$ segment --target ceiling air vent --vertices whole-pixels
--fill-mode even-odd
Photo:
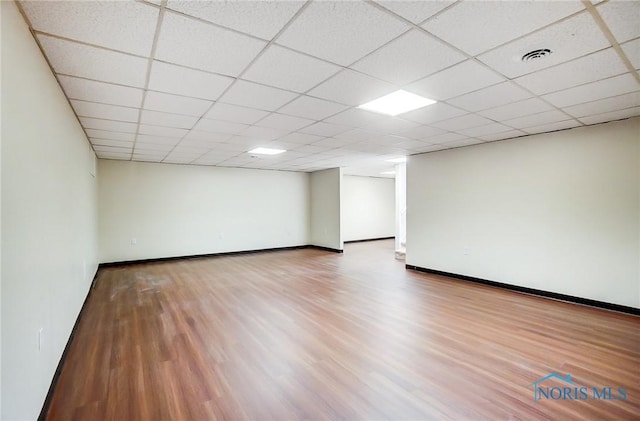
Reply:
[[[522,56],[521,61],[526,62],[541,59],[546,57],[550,55],[551,54],[551,50],[547,49],[538,49],[527,53]]]

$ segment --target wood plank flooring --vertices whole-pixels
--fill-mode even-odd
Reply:
[[[394,259],[393,241],[347,244],[344,255],[309,249],[133,265],[101,269],[54,394],[48,420],[179,420],[240,419],[266,420],[451,419],[638,419],[640,412],[640,318],[405,270],[403,262]],[[570,376],[576,387],[626,387],[627,400],[534,400],[531,383],[552,372]],[[552,379],[548,387],[567,385]]]

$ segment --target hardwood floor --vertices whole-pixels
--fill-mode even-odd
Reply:
[[[394,260],[393,241],[347,244],[344,255],[309,249],[133,265],[101,269],[54,393],[48,420],[162,420],[249,419],[262,420],[337,419],[638,419],[640,412],[640,318],[406,270],[403,262]],[[589,400],[534,400],[533,382],[553,372],[571,376],[572,387],[587,388]],[[612,387],[614,397],[623,386],[627,400],[592,399],[592,388]],[[549,387],[567,387],[562,381],[552,379],[544,383]]]

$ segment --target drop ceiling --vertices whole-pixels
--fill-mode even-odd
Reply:
[[[160,1],[49,2],[20,1],[20,8],[99,158],[308,172],[342,166],[351,174],[376,175],[393,168],[388,159],[594,124],[640,115],[640,1],[338,1]],[[356,108],[357,106],[400,89],[434,99],[438,103],[393,118]],[[257,147],[287,149],[285,154],[255,158],[246,152]],[[550,49],[551,55],[523,63],[522,55],[537,49]]]

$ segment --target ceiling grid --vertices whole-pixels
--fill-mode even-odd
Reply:
[[[19,1],[20,9],[99,158],[296,171],[309,171],[340,166],[351,174],[378,175],[392,167],[388,159],[594,124],[640,115],[640,1],[487,1],[268,1],[192,2],[166,0],[158,1],[47,2]],[[392,117],[360,109],[360,105],[400,89],[436,100],[436,104]],[[284,149],[286,154],[255,158],[248,152],[257,147]],[[530,61],[520,60],[528,52],[549,49]]]

